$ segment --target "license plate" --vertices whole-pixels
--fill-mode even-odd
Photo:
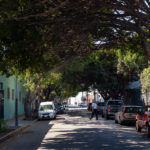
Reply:
[[[48,117],[48,115],[44,115],[44,117]]]
[[[127,116],[130,118],[135,118],[136,116],[131,114]]]

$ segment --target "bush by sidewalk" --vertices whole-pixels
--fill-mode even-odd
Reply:
[[[13,131],[15,129],[8,129],[7,127],[7,123],[4,119],[0,119],[0,138],[9,133]]]
[[[0,131],[6,129],[7,127],[7,123],[4,119],[0,119]]]

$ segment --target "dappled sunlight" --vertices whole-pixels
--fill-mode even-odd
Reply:
[[[94,117],[91,121],[89,118],[91,112],[83,111],[74,112],[70,112],[61,115],[57,115],[56,120],[42,120],[37,122],[31,127],[23,131],[20,137],[16,137],[14,144],[10,145],[10,147],[6,150],[12,150],[12,147],[18,150],[24,147],[25,150],[28,149],[45,150],[52,149],[56,150],[57,149],[74,149],[79,150],[84,149],[82,150],[94,149],[99,150],[97,149],[108,150],[121,150],[125,149],[130,150],[130,149],[135,150],[149,150],[150,144],[150,138],[146,137],[146,132],[142,131],[141,133],[136,133],[135,126],[130,126],[115,124],[114,120],[106,120],[100,117],[98,121]]]
[[[50,130],[45,135],[38,150],[47,149],[69,149],[73,147],[73,148],[78,149],[91,149],[92,145],[95,145],[96,149],[102,148],[103,149],[111,149],[112,146],[114,150],[115,149],[129,149],[131,148],[135,150],[144,149],[149,149],[150,141],[144,134],[137,134],[135,128],[135,126],[123,126],[114,123],[114,120],[109,120],[107,121],[101,118],[98,119],[100,120],[95,120],[95,117],[91,120],[89,120],[89,115],[91,114],[87,113],[89,114],[77,115],[73,114],[73,118],[71,114],[64,114],[63,117],[59,116],[56,120],[49,123],[49,125],[54,124]],[[61,119],[58,118],[60,117]],[[99,139],[98,141],[96,140]]]

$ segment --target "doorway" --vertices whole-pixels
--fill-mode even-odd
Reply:
[[[4,119],[4,90],[0,90],[0,119]]]

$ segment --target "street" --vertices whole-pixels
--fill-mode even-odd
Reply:
[[[34,150],[65,149],[77,149],[75,150],[83,149],[87,150],[88,149],[99,150],[97,149],[106,150],[134,150],[150,150],[150,138],[148,138],[144,132],[140,133],[136,133],[134,126],[123,126],[114,123],[114,120],[109,120],[107,121],[99,117],[99,121],[94,118],[91,120],[89,120],[90,114],[85,108],[80,110],[71,110],[64,114],[58,115],[56,120],[50,120],[39,121],[29,128],[25,130],[20,134],[12,138],[0,145],[0,150]]]

